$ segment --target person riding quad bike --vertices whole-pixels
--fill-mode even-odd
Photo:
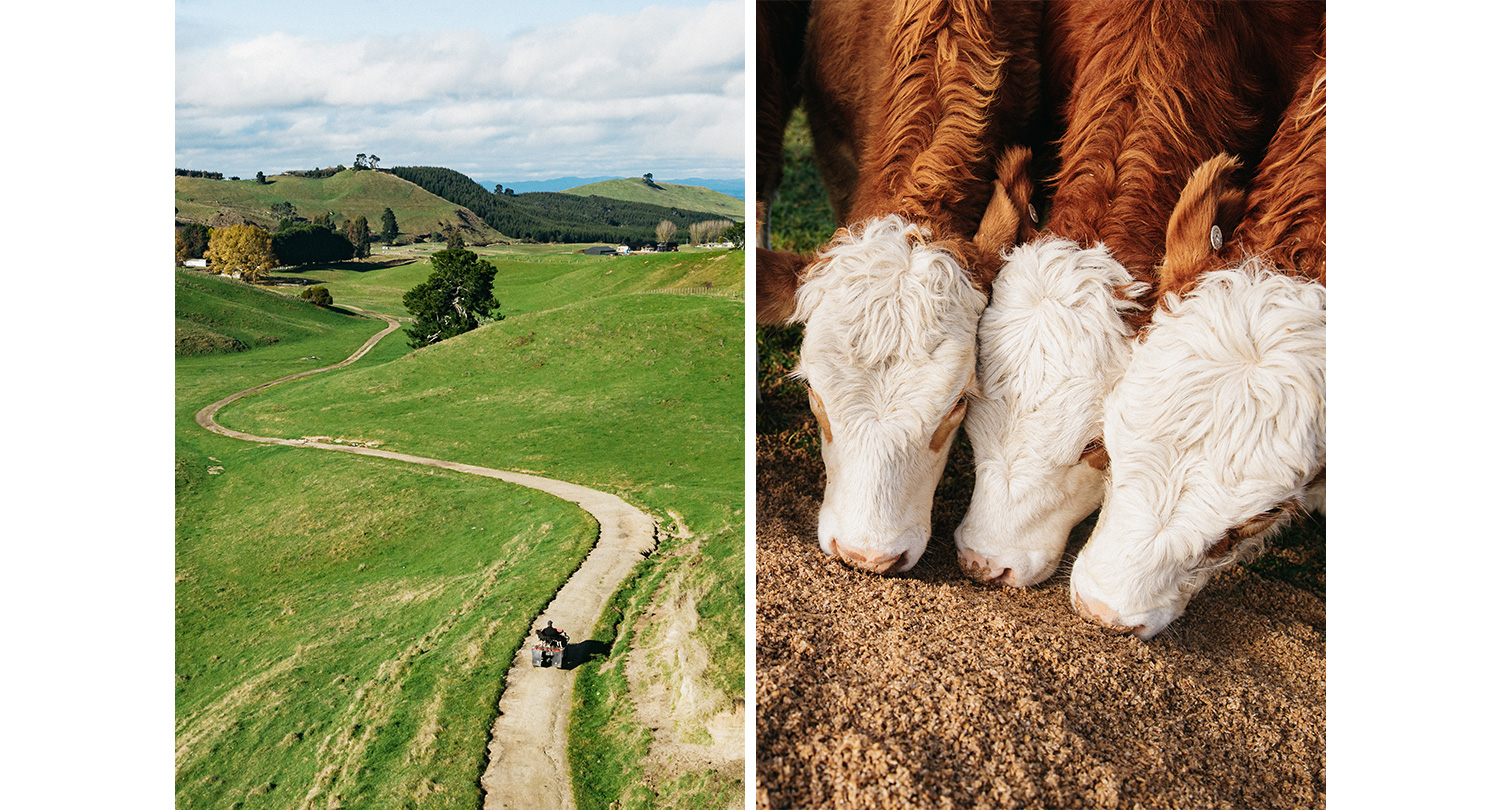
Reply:
[[[553,627],[553,623],[548,621],[547,626],[538,632],[539,638],[545,642],[552,642],[566,644],[568,639],[567,634]]]
[[[568,639],[567,634],[553,627],[549,620],[546,628],[538,631],[539,643],[532,647],[532,666],[550,666],[559,668],[563,666],[566,646]]]

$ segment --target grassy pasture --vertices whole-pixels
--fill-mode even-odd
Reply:
[[[189,276],[179,294],[179,315],[201,312],[278,340],[237,354],[179,358],[177,372],[177,679],[177,800],[180,807],[288,807],[315,791],[353,806],[473,807],[486,737],[508,663],[537,614],[591,546],[597,530],[591,518],[564,501],[497,481],[371,459],[245,443],[205,432],[192,421],[198,407],[252,384],[344,358],[379,329],[382,322],[327,311],[224,279]],[[387,363],[405,353],[401,340],[386,339],[361,365]]]
[[[351,320],[348,315],[316,308],[303,302],[290,300],[266,289],[254,287],[226,278],[199,272],[178,270],[175,279],[176,303],[176,353],[179,357],[221,353],[321,337],[348,327]]]
[[[609,259],[563,253],[563,247],[528,246],[523,250],[488,248],[477,251],[501,268],[495,284],[506,320],[410,354],[394,336],[351,369],[266,392],[222,411],[220,423],[266,435],[322,435],[381,442],[387,448],[500,467],[525,469],[611,491],[655,514],[671,530],[677,513],[694,537],[668,537],[620,595],[593,638],[624,642],[579,671],[571,746],[579,806],[606,807],[619,796],[631,807],[659,806],[654,794],[623,795],[643,778],[640,755],[651,733],[634,718],[622,664],[643,617],[674,593],[693,594],[694,642],[709,651],[707,668],[690,676],[718,698],[709,711],[743,702],[743,638],[743,301],[707,296],[635,295],[644,291],[712,282],[715,289],[743,289],[744,252],[688,252]],[[398,288],[425,278],[427,264],[421,263],[377,270],[309,269],[303,273],[329,286],[336,301],[400,314]],[[690,774],[657,791],[689,807],[738,803],[741,781],[710,774]],[[411,753],[401,734],[391,732],[379,750]],[[351,788],[372,799],[388,789],[354,781]],[[452,781],[439,780],[441,788],[420,788],[428,796],[455,794]],[[505,502],[493,512],[510,520],[525,511]],[[476,515],[468,526],[492,526],[499,518]],[[471,592],[482,588],[483,577],[465,581]],[[453,752],[461,771],[473,758]]]
[[[567,305],[604,296],[674,288],[701,287],[706,282],[719,291],[744,290],[743,252],[726,250],[687,251],[615,257],[587,256],[578,253],[585,245],[518,245],[472,249],[477,254],[497,267],[495,287],[503,315],[509,316]],[[438,245],[427,251],[402,251],[417,261],[393,267],[363,269],[355,262],[278,271],[275,275],[329,285],[336,305],[349,305],[401,316],[408,314],[400,301],[405,291],[427,279],[431,272],[429,254],[443,248]]]

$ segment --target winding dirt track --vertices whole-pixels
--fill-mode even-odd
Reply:
[[[542,491],[578,505],[599,521],[600,535],[595,547],[532,627],[533,634],[549,620],[577,636],[595,626],[606,601],[640,561],[656,547],[655,521],[618,497],[567,482],[537,476],[371,448],[308,440],[257,436],[226,428],[213,421],[217,412],[234,401],[278,384],[351,365],[401,325],[383,313],[355,310],[385,320],[389,325],[341,363],[286,376],[236,393],[201,409],[194,417],[199,425],[217,434],[258,443],[310,448],[379,457],[493,478]],[[569,810],[574,807],[567,759],[566,732],[574,681],[574,671],[530,666],[530,635],[513,660],[491,735],[489,764],[481,781],[485,810],[505,808],[536,808],[540,810]]]

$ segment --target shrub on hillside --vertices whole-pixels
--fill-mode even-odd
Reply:
[[[228,335],[198,326],[188,326],[179,324],[176,329],[175,354],[179,357],[187,357],[240,352],[249,348],[244,343]]]
[[[301,298],[309,301],[318,306],[326,308],[332,306],[333,300],[331,293],[324,285],[318,285],[303,290],[301,294]]]

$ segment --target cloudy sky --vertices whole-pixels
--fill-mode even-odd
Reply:
[[[643,0],[516,2],[369,2],[176,0],[175,165],[241,176],[351,163],[357,153],[378,154],[382,166],[435,165],[453,168],[479,179],[512,182],[575,175],[741,178],[745,176],[745,4],[739,0]]]

